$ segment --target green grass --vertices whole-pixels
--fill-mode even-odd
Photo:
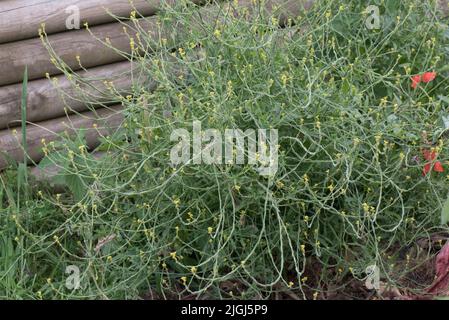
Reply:
[[[26,67],[24,73],[22,87],[21,112],[21,122],[22,144],[23,149],[25,155],[28,153],[27,140],[27,126],[26,128],[27,120],[27,110],[28,88],[28,67]],[[18,171],[19,171],[18,179],[19,191],[22,186],[24,195],[25,193],[25,198],[27,197],[28,179],[27,166],[28,160],[26,156],[24,157],[23,163],[19,165]]]
[[[56,180],[69,188],[67,192],[56,196],[43,186],[29,192],[29,197],[18,196],[24,191],[8,182],[18,178],[13,169],[2,175],[0,222],[0,277],[0,296],[7,298],[137,298],[145,296],[176,298],[191,295],[201,298],[274,298],[287,292],[300,298],[326,298],[332,290],[341,291],[351,282],[363,284],[365,268],[375,263],[380,268],[382,281],[419,293],[428,283],[410,283],[408,275],[434,254],[435,245],[423,254],[415,251],[417,240],[430,238],[438,232],[447,232],[447,226],[441,226],[441,209],[447,195],[448,154],[442,117],[447,116],[448,71],[446,67],[448,40],[447,26],[433,1],[379,1],[382,17],[381,30],[367,30],[365,26],[367,1],[346,1],[344,6],[325,0],[308,12],[291,20],[285,28],[279,28],[275,19],[263,12],[250,19],[226,17],[226,26],[202,25],[191,6],[180,5],[173,10],[167,9],[160,13],[162,27],[175,21],[184,26],[198,26],[185,33],[182,28],[167,41],[160,39],[157,52],[149,53],[145,46],[152,42],[143,32],[133,43],[145,53],[136,50],[128,57],[141,67],[136,74],[132,94],[125,98],[111,94],[111,100],[121,101],[125,107],[126,121],[114,134],[103,138],[99,149],[107,154],[100,160],[82,151],[83,136],[46,146],[50,152],[42,165],[55,163],[64,169]],[[203,128],[236,128],[243,129],[274,128],[279,130],[279,169],[274,177],[262,177],[249,165],[188,165],[172,169],[169,153],[173,146],[169,135],[176,129],[185,128],[191,132],[192,120],[201,120]],[[447,172],[422,175],[424,163],[421,150],[435,148]],[[81,289],[72,291],[65,288],[65,268],[70,265],[79,266],[81,273]],[[412,90],[410,76],[427,71],[439,73],[434,81]],[[158,84],[155,91],[143,79],[155,80]],[[95,246],[106,238],[110,239],[98,251]]]

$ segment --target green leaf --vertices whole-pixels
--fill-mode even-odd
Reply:
[[[449,197],[448,197],[445,202],[442,209],[441,216],[441,224],[444,225],[448,222],[449,222]]]
[[[85,186],[83,182],[80,177],[75,174],[66,174],[68,175],[64,175],[64,180],[66,184],[75,197],[75,200],[79,201],[83,198],[87,191]]]
[[[343,81],[341,87],[341,91],[345,94],[349,93],[350,89],[350,85],[348,80],[346,79],[344,80]]]
[[[17,178],[18,184],[19,186],[23,186],[27,184],[27,166],[23,163],[19,163],[17,169]]]

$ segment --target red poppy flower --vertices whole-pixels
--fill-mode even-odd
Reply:
[[[436,77],[437,73],[435,72],[427,72],[422,75],[422,80],[425,84],[426,83],[433,81]]]
[[[433,171],[438,172],[444,172],[444,169],[440,161],[438,161],[434,162],[438,154],[434,151],[427,150],[423,150],[423,155],[425,159],[428,163],[425,164],[423,170],[423,176],[427,175],[432,169],[433,166]]]
[[[421,82],[421,75],[416,75],[411,78],[412,81],[412,85],[411,85],[413,89],[416,89],[417,85]]]
[[[416,75],[411,77],[412,82],[411,86],[413,89],[417,89],[416,88],[420,82],[428,83],[432,81],[436,78],[437,74],[436,72],[425,72],[424,74],[420,75]]]

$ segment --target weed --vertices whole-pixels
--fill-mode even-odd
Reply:
[[[53,144],[42,165],[55,164],[63,169],[57,178],[71,190],[61,195],[35,191],[25,206],[1,210],[3,249],[0,257],[7,266],[7,284],[19,281],[19,260],[31,275],[22,284],[29,296],[51,298],[134,298],[146,295],[168,298],[189,296],[228,299],[270,298],[287,291],[302,298],[327,297],[331,288],[355,279],[363,280],[367,266],[378,265],[383,281],[398,285],[409,270],[398,263],[400,249],[447,227],[439,225],[441,208],[448,191],[446,174],[433,171],[423,175],[423,150],[431,149],[436,152],[446,172],[448,155],[443,118],[447,116],[447,25],[439,16],[434,1],[381,1],[382,26],[378,31],[365,28],[367,2],[347,0],[344,5],[326,0],[279,25],[279,12],[237,10],[238,14],[217,13],[220,23],[210,24],[192,5],[184,4],[164,8],[159,15],[160,30],[171,30],[170,38],[152,38],[135,25],[139,37],[130,37],[131,52],[128,56],[136,66],[132,93],[126,97],[117,96],[111,88],[111,100],[122,101],[126,118],[121,128],[109,136],[104,136],[98,150],[105,154],[99,159],[78,148],[85,144],[82,136]],[[180,128],[191,130],[192,121],[201,121],[204,128],[253,130],[274,128],[279,131],[279,169],[275,175],[263,178],[251,165],[186,165],[174,167],[170,163],[171,133]],[[81,289],[73,291],[66,290],[64,270],[70,264],[81,269]],[[428,71],[437,71],[437,78],[412,89],[412,76]],[[18,192],[5,183],[2,190],[3,199],[9,193]],[[16,291],[9,289],[5,295],[10,297]],[[312,272],[318,264],[321,272]]]

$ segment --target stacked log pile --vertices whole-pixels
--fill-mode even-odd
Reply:
[[[12,163],[24,160],[20,131],[21,117],[21,104],[22,84],[25,67],[28,67],[27,114],[27,135],[28,159],[39,162],[43,155],[41,151],[41,140],[54,141],[63,133],[70,132],[80,128],[88,128],[87,140],[88,146],[93,148],[97,145],[99,136],[118,126],[122,118],[120,106],[104,108],[108,103],[106,94],[102,96],[107,90],[102,81],[112,82],[115,89],[124,94],[130,89],[132,66],[125,56],[117,51],[130,53],[129,36],[122,27],[132,11],[136,11],[149,31],[155,30],[156,14],[161,5],[161,0],[70,0],[6,0],[0,2],[0,171]],[[82,91],[84,95],[90,93],[97,98],[95,107],[102,107],[98,112],[89,111],[90,106],[83,99],[79,98],[80,88],[76,88],[55,65],[41,39],[44,31],[51,49],[71,70],[77,72],[80,78],[97,79]],[[111,44],[107,45],[98,39],[109,39]],[[78,14],[80,19],[77,27],[75,20]],[[95,123],[96,129],[90,127]]]
[[[27,135],[28,159],[37,162],[43,157],[40,140],[55,141],[63,132],[71,132],[80,128],[88,129],[87,141],[90,148],[97,146],[99,136],[107,133],[120,125],[123,118],[120,106],[108,106],[107,94],[103,97],[101,93],[106,91],[103,79],[113,83],[115,88],[124,95],[131,89],[131,74],[133,67],[126,54],[131,52],[129,30],[123,27],[128,22],[131,11],[136,11],[139,24],[148,35],[156,40],[162,37],[170,38],[170,33],[174,30],[162,30],[158,26],[156,15],[161,6],[161,0],[3,0],[0,3],[0,170],[15,162],[24,161],[25,156],[23,150],[20,132],[21,118],[21,95],[24,70],[28,67]],[[51,58],[48,50],[52,50],[64,63],[66,67],[83,78],[96,80],[83,90],[84,94],[92,93],[98,99],[93,103],[88,104],[82,99],[78,99],[79,88],[75,88]],[[280,20],[296,16],[304,7],[304,1],[308,7],[312,1],[289,0],[266,0],[267,9],[286,5]],[[236,1],[220,5],[209,4],[200,9],[207,22],[214,23],[224,8],[232,9]],[[80,18],[80,29],[68,29],[67,20],[78,11]],[[254,0],[239,0],[237,5],[251,7]],[[182,0],[163,0],[165,4]],[[174,28],[185,28],[185,33],[190,31],[184,26],[174,26]],[[194,0],[198,4],[203,4],[206,0]],[[47,46],[41,40],[45,35]],[[91,108],[99,108],[96,112]],[[159,49],[155,47],[149,51]]]

